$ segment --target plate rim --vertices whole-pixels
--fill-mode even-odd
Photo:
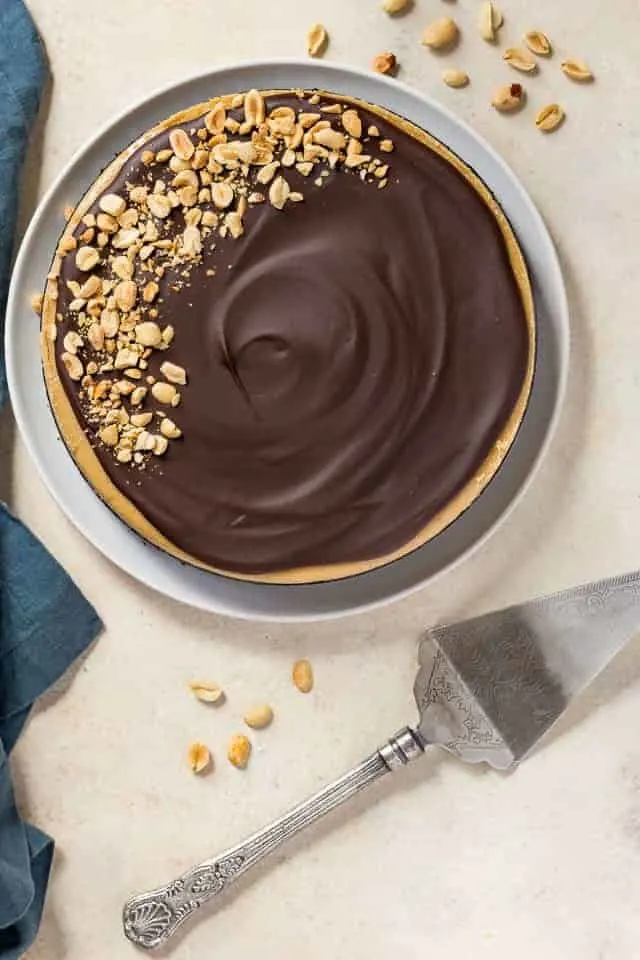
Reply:
[[[198,71],[156,88],[107,120],[75,151],[44,193],[27,227],[14,262],[6,310],[5,349],[7,382],[15,418],[25,445],[45,485],[59,507],[84,537],[110,561],[140,582],[172,598],[198,608],[241,619],[282,622],[299,622],[332,619],[368,611],[407,597],[450,572],[472,556],[504,523],[522,500],[538,472],[555,435],[566,395],[570,358],[570,329],[567,293],[556,249],[543,218],[522,182],[498,152],[464,120],[433,98],[401,81],[374,74],[360,68],[331,62],[282,57],[229,61],[205,71]],[[415,99],[459,129],[488,157],[519,196],[545,250],[547,265],[552,270],[559,323],[555,329],[559,359],[555,403],[544,434],[527,472],[504,507],[470,543],[437,570],[403,589],[342,609],[303,614],[299,612],[271,614],[240,609],[228,610],[215,603],[196,602],[193,597],[184,597],[177,581],[173,591],[127,561],[126,557],[114,555],[100,536],[75,514],[59,493],[55,479],[30,432],[18,382],[17,364],[12,333],[22,309],[19,281],[25,260],[40,221],[47,217],[55,194],[83,159],[113,130],[153,102],[169,96],[179,88],[197,84],[232,73],[288,68],[294,71],[311,70],[327,77],[326,89],[331,89],[330,78],[339,74],[352,76],[368,84],[396,91],[410,100]],[[314,584],[272,586],[277,590],[313,589]],[[532,285],[536,287],[536,273],[529,263]],[[472,161],[461,155],[464,162],[474,170]],[[57,426],[51,413],[55,435],[59,439]],[[421,127],[420,122],[408,115],[409,120]],[[223,575],[204,573],[223,580]],[[459,152],[447,142],[443,141],[455,153]],[[96,493],[82,480],[95,498]],[[506,218],[511,219],[509,210],[505,209]],[[368,577],[368,571],[355,577]]]

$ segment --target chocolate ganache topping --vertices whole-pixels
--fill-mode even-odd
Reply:
[[[337,164],[309,172],[298,159],[277,168],[292,194],[280,210],[258,177],[259,167],[247,169],[249,201],[241,206],[242,236],[229,219],[227,229],[213,231],[187,267],[179,257],[153,272],[140,257],[130,259],[138,292],[131,338],[141,323],[173,328],[156,350],[146,349],[141,363],[109,369],[120,348],[92,367],[86,342],[91,316],[77,326],[77,284],[86,284],[88,272],[77,267],[77,249],[96,246],[89,224],[106,227],[97,196],[73,230],[77,247],[62,259],[58,286],[56,356],[58,378],[105,474],[120,492],[172,544],[197,561],[229,573],[256,574],[371,560],[393,554],[413,539],[479,473],[518,405],[531,363],[532,333],[505,234],[490,206],[458,168],[410,133],[410,128],[359,102],[361,154],[376,159],[373,166]],[[178,124],[156,132],[129,156],[103,193],[122,198],[162,177],[169,191],[176,173],[158,160],[178,143],[168,135],[179,126],[198,147],[197,122]],[[111,410],[124,410],[127,418],[152,414],[143,434],[170,437],[154,455],[138,436],[129,453],[115,455],[113,437],[124,427],[121,413],[97,418],[85,399],[104,378],[131,382]],[[324,95],[319,105],[293,92],[266,97],[266,114],[279,107],[312,114],[341,100]],[[172,239],[190,223],[186,201],[168,217],[156,218],[162,237]],[[226,111],[229,141],[251,141],[242,105]],[[171,383],[174,406],[157,404],[151,380]],[[82,339],[73,353],[82,363],[83,380],[68,357],[75,330]],[[118,284],[104,257],[93,272]],[[340,130],[340,117],[328,112],[321,117]],[[186,374],[168,377],[167,361]],[[208,210],[206,178],[202,205]]]

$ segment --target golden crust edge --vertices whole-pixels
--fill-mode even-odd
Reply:
[[[150,523],[141,511],[118,489],[105,472],[72,408],[58,374],[55,357],[55,343],[48,334],[49,327],[55,324],[59,272],[61,256],[57,247],[46,285],[41,318],[41,341],[43,372],[50,404],[61,436],[75,463],[96,494],[126,525],[145,540],[182,562],[239,581],[288,585],[316,583],[343,579],[376,569],[408,555],[427,543],[458,519],[478,498],[496,474],[512,446],[528,405],[535,369],[537,335],[534,300],[526,262],[512,227],[493,194],[471,167],[432,135],[386,108],[343,94],[320,90],[319,95],[339,100],[374,113],[417,140],[447,161],[465,178],[489,209],[497,223],[505,243],[509,260],[522,300],[529,336],[529,353],[526,372],[521,391],[508,420],[476,474],[411,540],[393,552],[370,560],[304,567],[262,574],[246,574],[214,567],[181,550]],[[85,213],[113,181],[126,161],[153,137],[177,125],[198,120],[221,100],[228,107],[237,93],[202,102],[172,115],[145,132],[119,154],[102,172],[85,193],[68,221],[61,237],[70,236],[79,224]],[[265,97],[292,92],[288,89],[261,91]]]

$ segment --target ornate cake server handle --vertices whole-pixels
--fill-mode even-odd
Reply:
[[[205,860],[165,886],[133,897],[125,904],[123,914],[124,932],[128,939],[145,950],[162,946],[199,907],[220,893],[242,874],[261,861],[284,842],[389,772],[404,766],[424,752],[425,743],[419,733],[407,727],[403,729],[361,764],[321,790],[270,825],[216,858]]]

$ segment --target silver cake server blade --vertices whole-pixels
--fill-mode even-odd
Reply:
[[[571,700],[599,674],[640,627],[640,572],[625,576],[604,580],[466,621],[428,629],[420,645],[420,666],[414,689],[420,715],[418,729],[404,728],[363,762],[264,829],[215,858],[205,860],[166,885],[128,899],[122,914],[126,937],[145,950],[161,946],[204,904],[221,893],[236,879],[288,839],[384,775],[421,756],[428,745],[439,745],[469,763],[485,762],[502,771],[520,762],[559,718]]]
[[[522,759],[564,712],[569,702],[591,683],[640,628],[640,572],[600,581],[463,622],[428,629],[420,648],[420,668],[414,690],[420,713],[419,731],[427,743],[441,745],[468,763],[485,761],[499,769],[507,769]]]

